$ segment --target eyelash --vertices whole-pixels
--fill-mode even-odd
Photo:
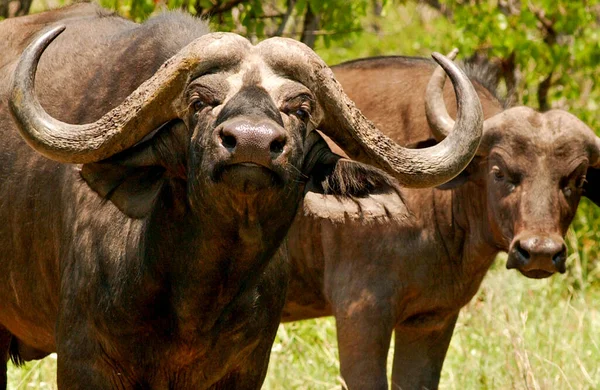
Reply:
[[[290,101],[288,114],[296,116],[300,120],[304,122],[308,121],[311,117],[311,99],[306,96],[300,96],[295,98]],[[297,101],[300,100],[300,104],[296,105],[294,101]]]

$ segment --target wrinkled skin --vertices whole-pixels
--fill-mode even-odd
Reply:
[[[437,388],[444,359],[459,311],[475,294],[485,274],[500,251],[509,253],[508,267],[516,267],[526,276],[537,278],[565,271],[566,250],[563,239],[575,213],[582,194],[598,202],[598,151],[595,137],[589,128],[566,112],[555,110],[542,114],[525,107],[507,109],[480,83],[474,82],[482,103],[487,127],[477,156],[463,173],[453,181],[437,189],[393,189],[359,200],[340,200],[318,193],[306,198],[287,237],[287,250],[279,253],[290,261],[292,274],[282,321],[291,321],[330,315],[335,316],[339,346],[341,373],[349,389],[387,389],[386,361],[392,332],[396,334],[391,388],[411,389]],[[434,67],[431,61],[399,57],[361,60],[332,68],[345,90],[367,117],[398,143],[418,147],[435,143],[424,114],[424,92]],[[445,88],[446,105],[452,116],[454,104],[451,91]],[[402,118],[406,118],[401,129],[394,126]]]
[[[89,3],[0,23],[0,129],[3,139],[0,157],[0,232],[0,365],[0,388],[6,388],[6,362],[10,356],[17,363],[58,352],[58,386],[62,389],[144,388],[221,389],[258,389],[263,381],[284,298],[289,272],[282,259],[272,257],[291,223],[306,183],[331,182],[332,193],[356,171],[369,179],[337,196],[365,195],[372,188],[386,187],[392,178],[374,168],[347,160],[342,165],[311,128],[325,113],[310,89],[292,77],[277,75],[281,69],[264,61],[268,43],[255,46],[232,34],[205,36],[221,57],[211,68],[194,75],[172,103],[180,115],[132,146],[101,161],[75,165],[49,160],[29,147],[18,133],[7,104],[11,79],[21,52],[42,28],[60,22],[68,27],[43,53],[37,73],[36,93],[46,111],[60,120],[76,124],[93,122],[119,103],[185,45],[208,32],[204,23],[183,14],[166,14],[141,25],[108,14]],[[115,64],[128,72],[115,72]]]

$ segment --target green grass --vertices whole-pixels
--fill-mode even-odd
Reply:
[[[576,253],[570,257],[571,270],[568,276],[560,275],[544,280],[528,280],[516,272],[504,270],[504,259],[499,260],[487,276],[478,294],[461,313],[442,373],[441,389],[600,389],[600,287],[585,282],[585,288],[573,288],[577,265]],[[327,318],[281,325],[274,345],[265,389],[340,389],[340,382],[334,319]],[[51,356],[39,362],[31,362],[25,368],[9,368],[9,389],[55,389],[55,370],[56,358]]]

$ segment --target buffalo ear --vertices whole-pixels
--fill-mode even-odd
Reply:
[[[448,190],[456,188],[464,184],[469,180],[470,176],[470,172],[469,171],[472,163],[459,174],[455,177],[449,181],[435,188],[443,190]],[[435,145],[439,142],[433,138],[428,139],[424,140],[413,143],[407,145],[408,148],[420,149],[430,147]]]
[[[600,168],[594,168],[590,167],[587,171],[586,176],[586,182],[583,188],[583,195],[589,199],[598,206],[600,206]]]
[[[185,161],[182,156],[186,153],[184,138],[182,133],[187,129],[182,122],[177,121],[163,126],[135,146],[105,160],[96,163],[84,164],[80,172],[81,176],[93,190],[103,198],[112,202],[118,209],[131,218],[143,218],[149,214],[155,203],[167,178],[178,177],[185,179]]]
[[[437,189],[444,190],[448,190],[456,188],[464,184],[469,180],[470,174],[467,169],[465,169],[455,177],[449,181],[436,187]]]
[[[316,132],[312,132],[307,141],[309,149],[305,157],[303,172],[309,179],[305,190],[319,193],[343,197],[365,197],[371,194],[379,194],[393,192],[399,193],[399,186],[395,179],[383,171],[372,166],[344,158],[332,152],[325,140]]]
[[[412,149],[421,149],[430,147],[435,145],[439,142],[433,138],[428,138],[428,139],[407,144],[406,147]]]

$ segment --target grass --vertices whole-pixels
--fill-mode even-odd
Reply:
[[[546,280],[528,280],[516,272],[504,270],[504,259],[499,260],[487,276],[478,294],[461,313],[442,373],[440,389],[600,389],[600,289],[592,283],[585,283],[585,288],[574,288],[578,255],[576,251],[570,258],[571,270],[568,276],[558,275]],[[264,389],[339,389],[341,384],[335,335],[335,323],[332,317],[281,325],[273,347],[269,372]],[[55,389],[56,356],[51,356],[41,361],[28,363],[24,368],[9,367],[9,389]]]

